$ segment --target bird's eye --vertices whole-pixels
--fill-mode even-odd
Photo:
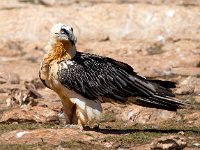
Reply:
[[[73,28],[71,26],[71,30],[73,33]]]
[[[63,28],[62,30],[61,28],[60,33],[64,34],[65,32]]]

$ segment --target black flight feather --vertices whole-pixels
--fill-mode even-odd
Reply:
[[[150,80],[140,76],[134,71],[132,67],[127,64],[115,60],[107,57],[103,57],[92,54],[89,54],[80,52],[76,52],[75,57],[71,60],[63,60],[58,63],[60,69],[58,72],[58,79],[65,87],[75,91],[80,94],[86,98],[90,100],[94,100],[100,97],[104,97],[109,98],[123,102],[127,101],[129,97],[138,97],[138,102],[141,104],[148,105],[149,107],[153,107],[171,110],[175,110],[181,107],[184,103],[173,98],[175,96],[169,88],[175,88],[175,83],[170,81]]]

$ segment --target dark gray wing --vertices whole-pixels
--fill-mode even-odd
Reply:
[[[154,84],[142,77],[136,74],[130,66],[124,63],[106,57],[102,57],[95,55],[77,52],[76,56],[70,61],[64,60],[59,63],[58,79],[64,86],[72,90],[91,100],[97,99],[102,96],[123,102],[127,101],[128,97],[132,96],[136,96],[141,97],[144,102],[148,103],[153,103],[156,105],[163,103],[162,105],[169,105],[165,103],[169,99],[165,97],[173,97],[174,95],[168,90],[158,84]],[[160,93],[156,93],[160,90],[158,89],[162,89]]]
[[[144,94],[149,95],[155,91],[154,87],[150,84],[143,78],[137,75],[130,66],[124,63],[116,61],[110,58],[97,56],[95,55],[80,53],[78,51],[76,55],[71,62],[64,60],[59,63],[60,69],[58,73],[59,80],[64,86],[77,92],[87,98],[92,100],[96,99],[100,96],[111,98],[118,100],[126,101],[128,97],[133,95]]]

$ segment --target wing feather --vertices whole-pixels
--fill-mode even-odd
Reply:
[[[60,65],[58,73],[58,80],[66,87],[73,90],[78,93],[91,100],[94,100],[100,97],[105,97],[109,98],[123,102],[128,100],[128,97],[135,96],[140,97],[141,102],[159,106],[168,109],[176,110],[182,103],[174,100],[172,97],[175,97],[167,87],[173,87],[174,83],[168,86],[167,83],[172,83],[168,81],[165,82],[156,80],[157,82],[149,81],[143,77],[139,76],[130,66],[124,63],[105,57],[101,57],[96,55],[77,52],[74,58],[68,63],[69,60],[63,60],[58,64]],[[65,63],[65,66],[60,64]],[[176,108],[170,108],[175,107]]]
[[[96,99],[102,96],[112,98],[116,100],[127,100],[128,96],[133,96],[139,93],[142,93],[148,95],[152,94],[152,89],[146,86],[146,80],[136,74],[130,66],[124,63],[116,61],[110,58],[105,57],[101,57],[94,55],[79,53],[73,58],[72,63],[67,63],[67,60],[64,60],[60,63],[65,63],[65,65],[62,65],[61,69],[59,70],[58,75],[60,82],[65,86],[83,95],[89,99]],[[62,67],[67,66],[67,68],[62,68]]]

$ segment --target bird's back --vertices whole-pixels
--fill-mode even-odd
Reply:
[[[138,97],[138,103],[142,104],[165,109],[171,110],[175,110],[183,104],[174,98],[172,97],[176,96],[171,92],[170,88],[174,87],[176,85],[172,82],[168,81],[152,80],[148,80],[142,77],[135,73],[131,66],[107,57],[103,57],[92,54],[77,52],[75,56],[72,60],[63,60],[58,63],[59,66],[58,71],[58,79],[65,87],[78,93],[82,95],[86,98],[90,100],[95,100],[100,97],[104,97],[112,99],[114,101],[126,102],[130,97]]]

